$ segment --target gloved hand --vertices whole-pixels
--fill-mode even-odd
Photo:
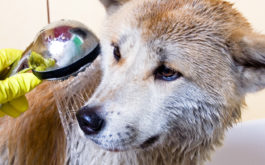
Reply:
[[[37,77],[35,77],[33,73],[19,73],[11,77],[3,79],[5,80],[0,80],[0,116],[8,115],[13,117],[17,117],[28,109],[28,103],[25,94],[41,83],[41,79],[40,81]],[[2,72],[3,72],[15,62],[21,59],[22,51],[14,49],[1,49],[0,52],[0,76]]]

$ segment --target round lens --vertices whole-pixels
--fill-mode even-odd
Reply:
[[[99,44],[99,42],[97,38],[86,26],[79,22],[70,20],[62,20],[57,22],[50,24],[38,33],[31,47],[26,54],[30,55],[29,56],[29,64],[35,72],[44,72],[55,71],[62,68],[66,68],[79,61],[82,60],[97,48]],[[64,74],[69,74],[75,71],[73,70]],[[66,69],[69,70],[71,68]]]

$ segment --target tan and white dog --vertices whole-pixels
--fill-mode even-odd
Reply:
[[[87,84],[84,90],[90,98],[77,113],[78,124],[82,131],[74,133],[85,135],[85,140],[74,139],[76,148],[82,146],[81,152],[75,155],[69,156],[72,148],[67,148],[66,136],[62,126],[53,95],[53,89],[48,83],[44,83],[28,95],[31,108],[19,118],[15,119],[7,118],[1,119],[0,136],[0,146],[1,164],[29,165],[66,164],[92,165],[101,164],[129,164],[136,165],[141,164],[164,165],[193,165],[202,164],[209,157],[214,148],[221,144],[225,130],[239,120],[246,93],[257,91],[265,87],[265,36],[254,32],[244,17],[234,9],[231,4],[222,0],[101,0],[108,12],[101,38],[102,53],[100,58],[80,76],[75,79],[75,86],[73,90],[80,88],[79,83]]]

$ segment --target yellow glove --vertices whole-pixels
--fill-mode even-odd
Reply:
[[[0,81],[0,116],[8,115],[13,117],[17,117],[22,113],[28,109],[28,103],[26,98],[24,95],[31,90],[41,83],[41,80],[40,80],[31,73],[20,73],[13,76]],[[14,63],[20,59],[22,54],[22,51],[13,49],[3,49],[1,50],[0,51],[0,73],[3,72]]]

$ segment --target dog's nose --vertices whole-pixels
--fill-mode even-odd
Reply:
[[[100,107],[92,107],[84,106],[77,112],[76,116],[81,129],[87,135],[97,134],[103,127],[104,123],[104,119],[101,118],[97,113]]]

